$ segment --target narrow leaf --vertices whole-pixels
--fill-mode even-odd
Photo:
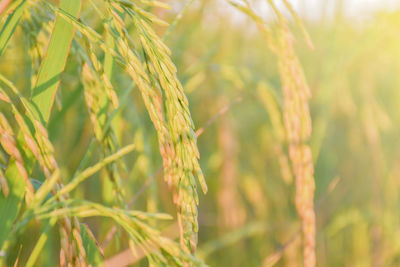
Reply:
[[[41,65],[35,87],[33,88],[32,95],[32,100],[35,107],[35,115],[42,120],[43,123],[47,123],[49,119],[50,113],[54,100],[57,88],[59,84],[61,75],[65,67],[71,44],[74,34],[74,25],[70,23],[60,16],[57,16],[56,21],[46,54]],[[61,2],[60,9],[74,17],[78,17],[80,9],[80,0],[65,0]]]
[[[15,9],[8,17],[4,25],[1,30],[0,35],[0,56],[2,55],[6,48],[10,39],[14,32],[17,26],[22,15],[27,2],[26,0],[22,0],[18,6]]]

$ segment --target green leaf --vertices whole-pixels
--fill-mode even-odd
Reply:
[[[0,248],[2,248],[10,233],[14,222],[17,217],[21,204],[24,198],[26,184],[24,180],[21,176],[19,172],[14,159],[11,160],[5,173],[5,177],[9,188],[9,193],[7,197],[3,196],[5,195],[0,193]],[[25,160],[27,158],[33,158],[29,151],[27,150],[22,153],[24,158],[25,166],[24,166],[28,173],[32,170],[33,164]],[[24,145],[24,140],[21,133],[17,138],[17,142]],[[24,147],[21,144],[20,147]]]
[[[85,249],[86,253],[86,255],[87,263],[96,266],[104,261],[102,252],[101,251],[98,244],[90,230],[86,225],[81,223],[81,233],[83,245]]]
[[[8,16],[6,21],[0,32],[0,56],[2,55],[7,46],[9,41],[15,30],[16,26],[17,26],[22,15],[27,2],[26,0],[21,0],[19,4],[9,16]]]
[[[33,92],[33,101],[37,118],[41,118],[43,122],[47,122],[48,120],[55,93],[59,83],[59,79],[65,65],[74,32],[74,27],[62,18],[57,17],[53,32],[47,52],[40,68],[36,86]],[[2,193],[0,196],[0,247],[1,248],[11,232],[13,223],[17,217],[25,192],[25,182],[20,175],[14,160],[12,159],[5,174],[7,182],[9,186],[10,194],[6,198]],[[1,33],[0,40],[0,54],[5,48],[12,33],[22,14],[25,0],[16,9],[8,19]],[[63,0],[61,3],[61,8],[72,15],[78,16],[80,8],[80,0]],[[35,160],[31,153],[24,160],[26,170],[30,173]],[[22,137],[22,132],[18,137],[20,145],[25,143]],[[27,149],[24,153],[28,153]]]
[[[74,25],[65,20],[64,18],[58,15],[46,54],[40,67],[36,84],[32,92],[32,99],[35,110],[35,116],[44,123],[48,122],[51,110],[59,83],[61,75],[65,67],[74,33]],[[80,0],[63,0],[60,5],[60,9],[74,17],[78,17],[80,10]]]
[[[9,165],[9,167],[5,174],[8,185],[9,187],[10,193],[7,198],[2,194],[0,194],[0,246],[1,248],[8,236],[14,221],[17,216],[19,208],[23,198],[25,190],[25,182],[20,175],[16,166],[15,160],[12,160]]]

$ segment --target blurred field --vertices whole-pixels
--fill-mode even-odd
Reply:
[[[399,37],[397,29],[400,22],[400,13],[393,11],[376,13],[371,20],[359,24],[343,17],[333,21],[316,21],[306,25],[315,46],[315,50],[308,49],[300,35],[297,39],[296,48],[313,94],[311,105],[313,128],[311,143],[315,165],[317,233],[317,266],[397,266],[399,262],[398,230],[399,180],[399,129],[396,125],[399,119]],[[205,21],[202,29],[186,29],[178,27],[181,32],[170,46],[174,48],[175,63],[184,65],[180,68],[182,80],[186,81],[185,69],[201,64],[203,79],[196,88],[188,93],[196,125],[200,125],[227,102],[233,102],[238,95],[243,96],[243,101],[231,107],[229,113],[222,117],[198,139],[204,170],[211,190],[203,200],[200,209],[200,223],[205,220],[199,248],[205,247],[208,254],[207,261],[211,266],[231,266],[234,257],[234,266],[259,266],[267,256],[277,252],[297,232],[298,222],[293,204],[293,183],[286,183],[282,178],[270,120],[256,89],[262,82],[269,83],[281,102],[280,84],[274,60],[260,35],[253,31],[252,23],[231,26],[226,24],[226,18],[220,17],[216,27],[210,27]],[[287,248],[278,266],[299,266],[299,243],[294,241]],[[243,240],[218,246],[217,240],[232,237],[229,226],[243,235]],[[225,206],[219,202],[219,195],[225,190],[230,190],[230,202]],[[186,17],[187,22],[181,25],[193,24],[196,18],[195,14]],[[260,223],[264,229],[261,233],[254,230],[254,222]],[[208,252],[213,243],[215,252]],[[190,87],[194,77],[185,84]],[[226,165],[233,169],[226,173]]]
[[[282,120],[283,98],[277,60],[252,20],[235,11],[234,16],[216,1],[198,0],[189,5],[176,25],[165,37],[165,43],[172,50],[171,58],[188,99],[192,118],[197,131],[200,162],[208,187],[208,193],[204,195],[199,188],[199,238],[196,257],[211,266],[303,266],[301,224],[295,205],[295,181],[288,157],[288,144],[280,136],[275,123]],[[295,49],[311,91],[310,110],[312,121],[311,147],[315,169],[316,266],[400,266],[400,141],[400,31],[400,10],[376,12],[362,22],[337,14],[330,19],[302,20],[314,44],[314,49],[309,49],[298,25],[288,16],[290,27],[296,38]],[[169,221],[150,220],[149,225],[161,230],[174,224],[176,211],[170,192],[162,177],[162,160],[158,146],[157,135],[137,87],[118,65],[114,64],[112,82],[121,107],[111,122],[118,148],[134,143],[137,149],[117,162],[124,199],[133,210],[168,213],[175,217]],[[80,74],[81,62],[75,55],[80,53],[73,43],[47,128],[64,183],[74,176],[95,134],[85,101],[85,91]],[[22,20],[0,61],[0,73],[14,84],[25,97],[29,97],[32,79],[39,63],[30,57],[29,42],[38,35],[32,30],[30,37],[21,28],[30,26]],[[115,207],[117,196],[104,168],[73,191],[71,197]],[[12,240],[10,252],[2,264],[12,265],[18,256],[20,267],[26,262],[44,226],[37,219],[32,221]],[[52,266],[59,261],[59,238],[57,229],[52,229],[38,261],[39,266]],[[99,243],[103,245],[115,223],[107,218],[95,217],[81,220],[88,225]],[[105,260],[127,249],[129,236],[118,226],[115,236],[104,248]],[[148,10],[167,22],[172,22],[188,1],[169,1],[174,9],[152,8]],[[89,3],[84,1],[80,17],[98,32],[103,32],[102,21]],[[0,108],[14,128],[18,128],[8,104],[0,101]],[[273,29],[279,25],[271,11],[258,13]],[[44,182],[45,174],[37,163],[30,176]],[[101,146],[97,146],[90,161],[91,166],[102,159]],[[4,149],[0,149],[0,163],[6,167],[10,158]],[[168,27],[154,25],[155,32],[163,37]],[[143,258],[131,266],[146,266],[150,263]],[[179,234],[175,226],[167,235],[177,239]],[[135,36],[136,28],[127,25],[129,33]],[[98,60],[103,61],[105,55],[100,51]]]

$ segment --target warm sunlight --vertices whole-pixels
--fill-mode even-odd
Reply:
[[[133,266],[301,267],[330,266],[335,267],[400,266],[400,0],[382,0],[0,0],[0,266],[122,267]]]

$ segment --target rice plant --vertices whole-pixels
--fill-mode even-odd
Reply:
[[[345,16],[339,3],[331,20],[309,20],[290,0],[251,0],[220,1],[198,0],[172,1],[138,0],[0,0],[0,266],[369,266],[395,266],[399,265],[398,226],[398,126],[398,34],[399,12],[378,13],[367,23],[358,26],[354,19]]]

